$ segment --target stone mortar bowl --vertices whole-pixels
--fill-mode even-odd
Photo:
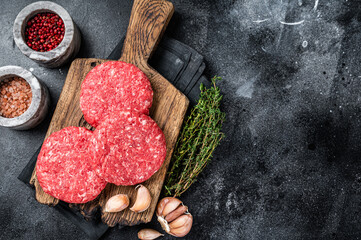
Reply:
[[[31,4],[22,9],[16,18],[13,28],[13,35],[16,44],[23,54],[44,67],[53,68],[59,67],[75,57],[80,48],[81,41],[80,32],[69,14],[64,8],[57,4],[49,1],[40,1]],[[45,12],[49,12],[57,14],[63,21],[65,28],[64,38],[58,46],[50,51],[44,52],[35,51],[28,46],[25,41],[25,28],[28,21],[37,14]]]
[[[42,85],[34,75],[30,72],[18,66],[5,66],[0,68],[0,82],[8,78],[17,76],[22,78],[30,85],[32,94],[32,98],[31,103],[29,107],[24,113],[17,117],[11,118],[7,118],[0,116],[0,126],[18,130],[26,130],[34,127],[38,125],[45,117],[48,111],[50,103],[49,94],[46,86]]]

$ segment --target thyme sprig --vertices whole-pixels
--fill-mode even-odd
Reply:
[[[220,107],[220,103],[223,97],[220,92],[220,89],[216,86],[216,82],[222,79],[216,76],[212,78],[212,87],[206,88],[201,84],[200,89],[201,91],[199,99],[196,106],[194,106],[184,125],[180,136],[176,144],[175,150],[172,157],[170,169],[167,174],[165,186],[165,194],[171,196],[178,197],[182,194],[195,182],[197,177],[207,164],[211,161],[212,155],[215,149],[219,144],[224,135],[221,131],[222,125],[225,118],[225,113],[221,112]]]

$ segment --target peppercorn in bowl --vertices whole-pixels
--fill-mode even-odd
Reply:
[[[45,118],[48,111],[50,101],[49,98],[49,94],[47,88],[30,72],[18,66],[5,66],[0,68],[0,127],[6,127],[18,130],[24,130],[32,128],[38,125]]]
[[[43,66],[51,68],[59,67],[75,57],[75,56],[79,50],[81,41],[79,31],[68,12],[64,8],[57,4],[49,1],[40,1],[31,4],[22,9],[17,16],[13,28],[13,34],[15,42],[18,47],[23,54]]]

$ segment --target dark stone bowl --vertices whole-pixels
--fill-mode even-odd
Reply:
[[[0,126],[18,130],[26,130],[34,127],[38,125],[45,117],[48,111],[50,103],[49,94],[46,86],[42,85],[34,75],[30,72],[20,67],[16,66],[5,66],[0,68],[0,82],[10,77],[15,77],[15,76],[23,78],[30,85],[32,93],[32,98],[31,103],[28,109],[21,115],[17,117],[11,118],[0,117]]]
[[[67,11],[59,5],[55,3],[47,1],[40,1],[31,4],[22,9],[16,18],[13,28],[13,35],[16,44],[23,54],[43,66],[50,68],[55,68],[64,64],[76,56],[79,50],[81,41],[80,32]],[[26,44],[24,32],[28,20],[37,14],[42,12],[49,12],[54,13],[60,16],[64,23],[65,29],[64,37],[60,44],[55,48],[47,52],[39,52],[32,49]]]

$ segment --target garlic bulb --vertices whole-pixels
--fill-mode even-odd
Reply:
[[[110,198],[107,202],[105,206],[104,212],[119,212],[123,210],[129,206],[129,199],[127,195],[125,194],[119,194]]]
[[[137,195],[136,200],[134,204],[130,209],[130,210],[135,212],[138,213],[142,212],[148,209],[151,203],[152,198],[148,189],[144,186],[140,184],[136,187],[137,191]]]
[[[164,236],[164,234],[162,234],[155,230],[151,229],[143,229],[138,232],[138,238],[142,240],[152,240],[157,238],[161,236]]]
[[[183,205],[183,203],[179,199],[171,197],[166,197],[161,200],[158,204],[157,209],[157,214],[158,220],[163,228],[167,233],[176,237],[182,237],[188,234],[192,226],[193,221],[193,217],[188,211],[188,207]]]

